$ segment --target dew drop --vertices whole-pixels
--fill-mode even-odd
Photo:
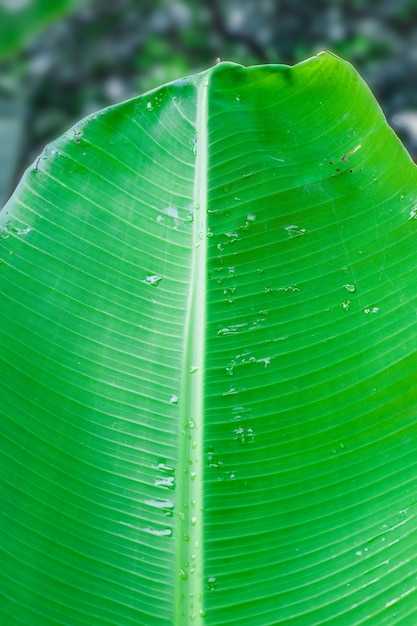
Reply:
[[[297,225],[292,224],[285,227],[285,229],[287,232],[289,238],[294,238],[302,236],[306,234],[308,229],[300,227]]]
[[[217,588],[217,584],[216,577],[212,576],[208,578],[208,590],[211,591],[215,590]]]
[[[149,101],[146,106],[147,110],[151,111],[153,110],[153,106],[151,102]]]
[[[159,478],[155,480],[154,485],[157,486],[167,488],[171,490],[175,489],[175,477],[173,476],[169,476],[167,477]]]
[[[172,529],[167,528],[165,529],[157,529],[148,527],[143,529],[145,533],[151,534],[155,536],[164,537],[164,536],[169,537],[173,536],[172,535]]]
[[[159,509],[168,510],[170,511],[174,509],[174,504],[171,502],[166,500],[162,501],[151,499],[152,500],[148,500],[144,501],[145,504],[154,508]]]
[[[179,217],[179,213],[178,208],[172,205],[169,205],[163,209],[163,212],[174,220],[174,227],[177,228],[181,225],[181,220]]]
[[[157,464],[152,466],[155,469],[157,469],[166,473],[173,474],[174,472],[175,471],[173,467],[166,464],[165,461],[161,460],[159,460]]]
[[[271,357],[264,357],[266,358],[257,359],[256,362],[259,363],[263,363],[265,368],[266,368],[270,365],[271,359]]]
[[[29,233],[33,230],[31,227],[28,227],[24,228],[13,228],[12,231],[19,235],[25,235]]]
[[[229,243],[233,243],[238,240],[239,236],[238,233],[234,232],[226,232],[225,235],[228,239],[228,240]]]
[[[147,275],[144,281],[143,280],[144,283],[155,287],[159,285],[162,280],[162,277],[158,275]]]
[[[174,395],[172,395],[170,399],[170,403],[173,404],[178,404],[178,396]]]
[[[356,290],[356,286],[354,284],[350,284],[348,283],[344,285],[343,284],[343,288],[350,293],[354,293]]]
[[[254,432],[252,428],[246,428],[240,427],[234,430],[235,435],[234,440],[238,441],[241,445],[243,445],[250,444],[254,442],[255,436]]]

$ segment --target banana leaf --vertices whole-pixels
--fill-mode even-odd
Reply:
[[[298,626],[411,625],[417,621],[417,353],[417,174],[413,162],[389,126],[371,92],[351,66],[328,52],[291,67],[280,65],[244,67],[228,62],[87,117],[50,145],[31,166],[0,215],[0,529],[0,622],[17,626]]]

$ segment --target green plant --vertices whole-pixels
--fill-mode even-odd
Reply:
[[[375,625],[410,624],[415,617],[417,445],[415,383],[416,311],[415,245],[417,206],[416,168],[384,118],[371,93],[350,65],[326,52],[298,65],[241,67],[227,62],[91,116],[46,148],[29,170],[0,216],[0,289],[1,537],[0,617],[14,625],[160,626],[193,624],[254,626]]]
[[[69,13],[79,5],[79,0],[3,0],[0,6],[0,61],[3,61],[11,55],[16,52],[44,27],[55,20]]]

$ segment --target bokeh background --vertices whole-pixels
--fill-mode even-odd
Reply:
[[[400,136],[413,158],[417,161],[417,0],[185,0],[0,0],[0,205],[4,204],[26,168],[41,151],[44,145],[63,132],[77,120],[97,109],[142,93],[160,84],[209,67],[219,59],[243,64],[276,63],[294,64],[324,49],[330,50],[353,63],[375,94],[389,122]]]

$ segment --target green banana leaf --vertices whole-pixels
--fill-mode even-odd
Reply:
[[[15,626],[297,626],[414,625],[417,620],[417,272],[417,174],[414,164],[387,123],[372,94],[351,66],[327,52],[292,67],[277,65],[245,68],[228,62],[88,117],[47,148],[28,171],[0,216],[0,488],[0,623]]]

